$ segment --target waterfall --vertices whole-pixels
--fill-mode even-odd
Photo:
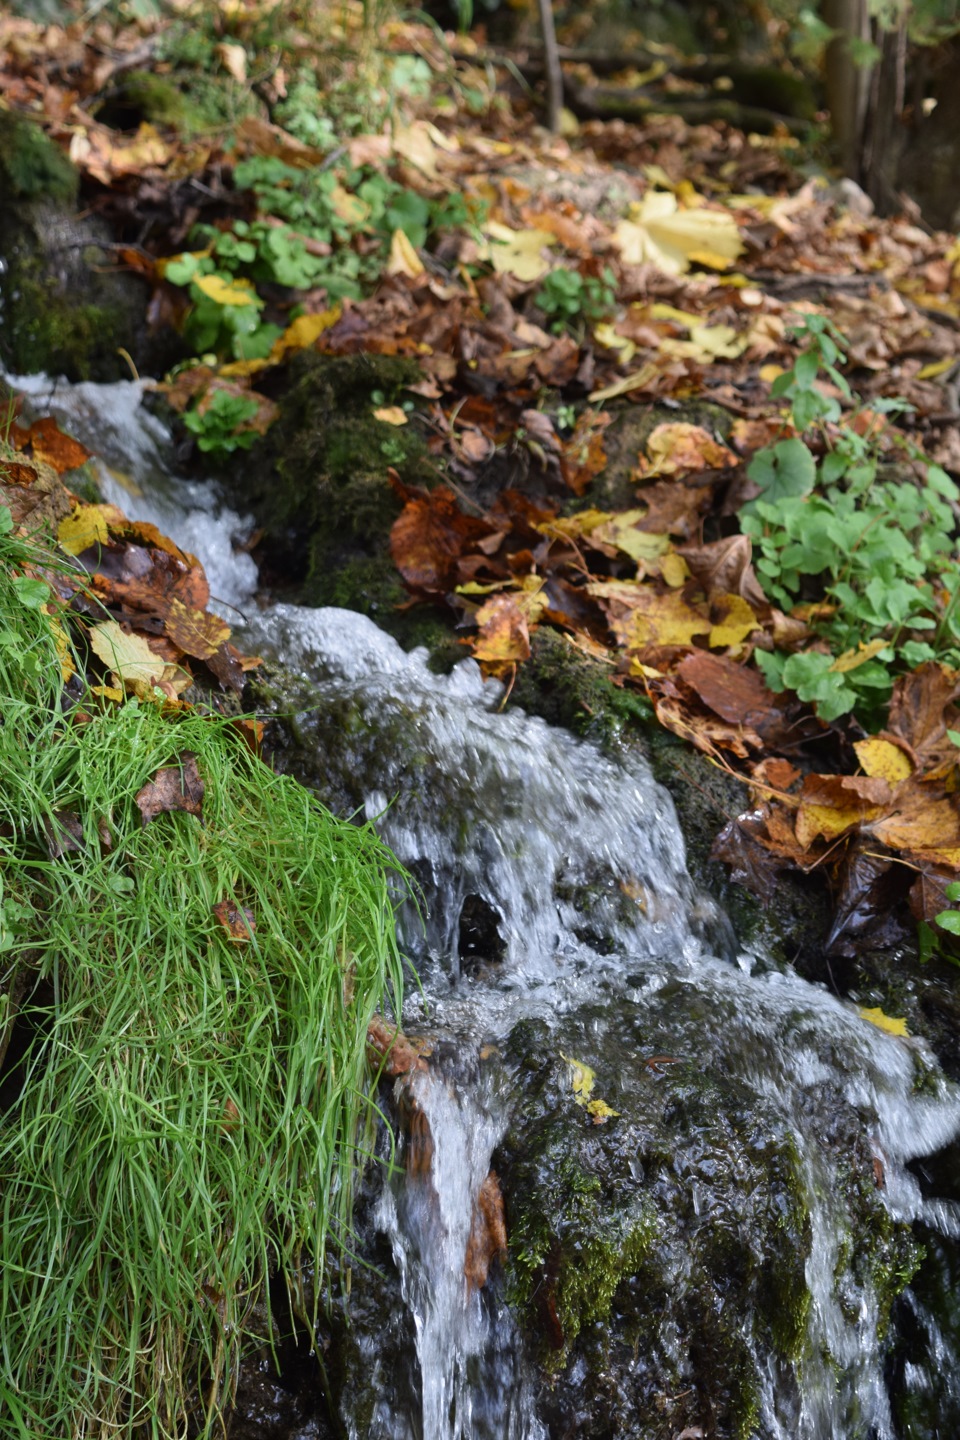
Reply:
[[[210,486],[164,480],[174,463],[162,426],[142,411],[138,387],[60,386],[32,379],[35,402],[109,457],[102,478],[109,498],[205,558],[214,591],[247,613],[239,640],[285,669],[277,705],[294,740],[277,755],[336,810],[371,817],[414,877],[420,899],[403,911],[404,938],[422,983],[411,987],[403,1023],[433,1039],[423,1066],[396,1081],[396,1150],[382,1142],[362,1245],[375,1257],[353,1271],[368,1313],[401,1304],[407,1327],[384,1360],[387,1327],[369,1323],[351,1338],[363,1374],[329,1398],[343,1432],[376,1440],[543,1440],[548,1436],[756,1435],[761,1440],[931,1440],[960,1424],[960,1308],[951,1302],[960,1218],[948,1181],[923,1161],[956,1145],[960,1100],[922,1041],[883,1033],[845,1003],[755,951],[738,952],[728,920],[692,885],[671,800],[636,756],[617,760],[502,703],[502,689],[467,660],[442,677],[356,613],[252,604],[251,561],[232,544],[245,525]],[[476,1225],[503,1186],[508,1250],[487,1239],[489,1274],[470,1276]],[[695,1406],[711,1386],[731,1407],[708,1433]],[[918,1236],[931,1256],[895,1310],[890,1300],[919,1261]]]

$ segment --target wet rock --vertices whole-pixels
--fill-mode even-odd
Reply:
[[[509,1283],[543,1379],[537,1401],[550,1435],[625,1440],[668,1440],[689,1425],[717,1438],[772,1434],[773,1414],[788,1426],[799,1415],[801,1369],[813,1363],[807,1324],[812,1298],[804,1268],[812,1243],[811,1192],[802,1155],[781,1107],[766,1102],[739,1071],[715,1026],[726,1023],[693,987],[667,985],[653,1009],[620,998],[606,1007],[588,1006],[553,1030],[535,1020],[516,1026],[503,1052],[515,1075],[518,1097],[514,1118],[496,1159],[503,1180],[510,1246]],[[880,1202],[857,1118],[837,1094],[821,1116],[823,1151],[842,1147],[846,1252],[836,1260],[841,1302],[853,1307],[867,1294],[878,1295],[886,1314],[918,1256],[905,1226],[894,1225]],[[596,1091],[616,1114],[598,1124],[573,1093],[568,1056],[596,1066]],[[887,1283],[901,1265],[904,1279]]]
[[[56,145],[34,122],[10,112],[0,114],[0,360],[15,375],[46,371],[73,379],[109,380],[129,375],[129,363],[118,353],[122,347],[148,374],[155,358],[143,319],[148,293],[144,281],[116,267],[109,226],[78,213],[79,175]]]

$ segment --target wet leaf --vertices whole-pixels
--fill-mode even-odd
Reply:
[[[903,1037],[909,1037],[905,1019],[888,1017],[881,1008],[869,1008],[858,1006],[858,1013],[860,1017],[888,1034]]]
[[[198,768],[196,754],[184,750],[177,765],[158,769],[153,779],[141,788],[134,798],[141,813],[143,826],[149,824],[163,812],[182,811],[198,817],[202,816],[202,806],[204,787]]]
[[[530,649],[528,620],[513,594],[497,594],[479,608],[475,618],[480,631],[473,643],[474,657],[480,661],[491,665],[516,664],[530,657]]]
[[[29,450],[33,457],[50,465],[59,475],[83,465],[90,457],[91,453],[88,449],[70,436],[61,431],[56,421],[49,416],[35,421],[27,428],[17,424],[10,428],[10,440],[20,450]]]
[[[89,633],[91,649],[108,666],[124,688],[142,697],[151,695],[157,687],[176,695],[188,687],[192,679],[188,672],[177,666],[167,663],[154,651],[143,637],[123,630],[116,621],[108,621],[92,627]]]
[[[257,928],[253,911],[247,907],[241,907],[231,900],[224,899],[213,905],[212,912],[232,943],[239,944],[248,944]],[[200,814],[199,809],[190,813]]]
[[[170,602],[165,618],[166,633],[176,646],[189,656],[208,661],[229,638],[230,628],[219,617],[208,612],[185,605],[179,598],[175,597]]]

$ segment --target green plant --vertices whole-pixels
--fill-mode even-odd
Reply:
[[[185,413],[183,419],[185,427],[195,438],[199,449],[215,458],[221,458],[240,448],[249,448],[257,437],[257,432],[251,428],[243,429],[242,426],[256,415],[258,408],[257,402],[250,397],[236,394],[220,389],[214,389],[201,405],[195,405]]]
[[[756,658],[769,684],[776,690],[792,688],[828,721],[854,709],[868,726],[881,722],[895,672],[933,659],[960,663],[960,625],[956,602],[960,593],[960,567],[953,555],[954,505],[960,490],[944,471],[902,443],[898,448],[882,427],[881,413],[905,409],[904,401],[874,402],[869,413],[858,408],[844,424],[838,397],[822,387],[823,375],[849,400],[849,384],[837,368],[845,359],[839,334],[825,317],[810,316],[799,333],[810,342],[791,368],[777,379],[772,391],[790,402],[792,423],[799,433],[758,452],[747,471],[761,493],[741,509],[740,529],[754,541],[757,573],[768,596],[786,611],[803,604],[816,638],[815,647],[792,655],[757,650]]]
[[[371,829],[338,821],[297,783],[276,775],[248,751],[228,721],[133,701],[116,706],[87,693],[80,702],[64,693],[58,621],[39,606],[41,577],[57,561],[13,535],[0,509],[0,632],[15,638],[0,647],[0,750],[5,776],[0,798],[0,990],[13,995],[11,974],[27,979],[18,1022],[32,1038],[14,1078],[19,1094],[0,1118],[0,1411],[12,1436],[165,1437],[221,1435],[241,1352],[275,1338],[266,1280],[276,1272],[287,1281],[293,1310],[302,1313],[301,1262],[321,1269],[328,1236],[347,1237],[353,1174],[367,1116],[364,1041],[370,1015],[402,985],[390,899],[398,868]],[[145,824],[136,796],[162,770],[194,766],[203,784],[202,814],[165,810]],[[216,914],[223,901],[239,921],[231,930]]]
[[[557,334],[582,322],[596,323],[611,315],[616,307],[616,280],[611,268],[605,267],[600,277],[583,275],[578,271],[559,266],[545,275],[533,301],[552,319],[551,328]]]

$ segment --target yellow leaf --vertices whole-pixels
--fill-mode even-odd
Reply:
[[[639,389],[644,389],[648,387],[659,378],[660,371],[655,363],[648,361],[643,364],[640,370],[622,380],[602,389],[592,392],[588,397],[591,403],[599,403]]]
[[[711,357],[722,358],[737,358],[746,347],[746,340],[739,337],[733,327],[726,325],[709,326],[697,324],[691,327],[690,334],[691,341]]]
[[[395,152],[414,166],[430,179],[437,179],[437,156],[431,133],[433,127],[420,120],[409,126],[396,129],[393,135],[393,148]]]
[[[283,359],[286,354],[311,347],[322,333],[336,323],[342,312],[342,307],[338,304],[321,312],[300,315],[288,325],[281,336],[275,341],[270,354],[270,362],[275,363]]]
[[[615,1111],[603,1100],[598,1098],[587,1102],[584,1108],[590,1113],[595,1124],[604,1123],[607,1119],[619,1117],[620,1112]]]
[[[629,618],[624,636],[628,648],[641,650],[651,646],[692,645],[695,636],[712,631],[711,622],[689,606],[678,592],[671,592],[664,595],[643,592],[640,597],[640,603]]]
[[[909,777],[913,770],[913,766],[908,756],[898,745],[878,737],[872,737],[854,743],[854,747],[863,770],[868,776],[886,779],[892,788]]]
[[[593,334],[596,341],[607,349],[619,352],[620,363],[627,364],[632,359],[637,347],[633,341],[618,333],[613,324],[608,322],[596,325],[593,330]]]
[[[881,812],[879,807],[854,804],[845,807],[813,804],[804,804],[799,809],[795,825],[796,838],[803,848],[807,848],[819,835],[830,841],[838,838],[850,830],[870,821]]]
[[[169,684],[178,693],[190,685],[192,677],[179,667],[166,664],[161,656],[155,653],[143,637],[124,632],[116,621],[107,621],[92,627],[89,633],[91,647],[96,655],[108,665],[123,687],[142,697],[152,695],[155,687]]]
[[[489,258],[494,270],[500,274],[509,274],[522,281],[531,282],[540,278],[551,268],[550,261],[543,256],[544,248],[555,243],[555,238],[550,232],[536,229],[515,231],[497,222],[487,224],[486,233],[495,243],[489,247]]]
[[[785,372],[783,367],[774,363],[770,363],[761,367],[758,373],[761,380],[767,384],[771,384]]]
[[[330,192],[330,204],[338,218],[352,229],[358,229],[365,225],[371,214],[371,208],[369,204],[340,185],[335,185]]]
[[[858,1013],[860,1017],[887,1033],[897,1036],[909,1037],[905,1019],[888,1017],[879,1007],[869,1008],[858,1006]]]
[[[917,373],[916,378],[920,380],[931,379],[953,368],[956,364],[956,355],[951,355],[930,363],[922,367]]]
[[[668,535],[646,532],[635,528],[646,517],[646,508],[624,511],[612,516],[593,531],[595,538],[613,545],[639,564],[643,562],[657,559],[671,549]]]
[[[560,1058],[565,1061],[570,1068],[570,1080],[574,1095],[580,1098],[581,1103],[586,1102],[593,1090],[595,1082],[595,1073],[590,1067],[579,1061],[565,1055],[561,1051]]]
[[[43,606],[44,611],[48,616],[50,628],[53,634],[56,649],[60,665],[61,679],[65,683],[76,673],[69,636],[58,618],[50,613],[49,606]]]
[[[693,261],[718,269],[725,269],[742,253],[743,247],[736,222],[731,214],[702,208],[679,210],[676,195],[650,190],[641,202],[630,207],[630,219],[621,221],[613,232],[612,241],[626,263],[634,264],[649,263],[668,274],[678,275],[684,273]]]
[[[192,282],[205,295],[219,305],[230,307],[240,307],[262,304],[251,283],[242,279],[227,282],[220,275],[212,274],[192,278]]]
[[[392,236],[390,253],[386,267],[386,273],[393,275],[402,274],[410,278],[416,278],[424,273],[424,266],[408,236],[401,229],[395,229]]]
[[[399,406],[385,406],[377,409],[373,412],[376,419],[384,423],[399,427],[408,424],[408,414]]]
[[[94,545],[106,545],[109,540],[109,524],[122,522],[124,517],[116,507],[105,505],[80,505],[58,525],[58,538],[61,548],[71,555],[77,555]]]
[[[739,595],[724,595],[714,602],[726,612],[723,618],[711,628],[707,643],[713,648],[719,648],[741,644],[751,632],[757,628],[759,623],[756,616],[747,601]]]
[[[853,649],[846,651],[837,658],[830,667],[830,673],[845,673],[857,668],[873,658],[888,646],[888,641],[877,639]]]
[[[669,551],[661,560],[659,566],[659,572],[665,582],[673,588],[678,588],[684,584],[690,574],[689,568],[685,560],[674,551]]]

